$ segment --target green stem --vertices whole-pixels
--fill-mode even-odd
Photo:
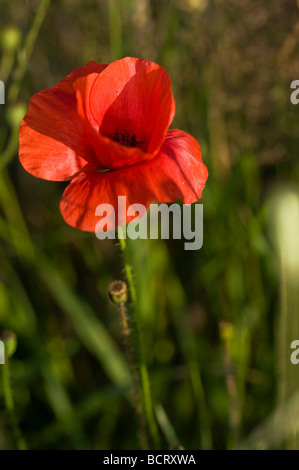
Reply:
[[[133,390],[134,405],[136,413],[139,428],[140,436],[141,446],[143,450],[148,450],[148,443],[141,403],[139,386],[138,385],[138,378],[135,367],[134,362],[134,357],[131,343],[130,334],[130,330],[128,326],[125,310],[124,304],[123,303],[119,305],[122,323],[125,338],[127,358],[129,363],[130,370]]]
[[[118,0],[109,0],[108,5],[109,9],[108,14],[109,12],[109,24],[110,44],[111,60],[116,60],[122,58],[122,32],[121,7],[121,2]]]
[[[31,27],[27,36],[25,40],[23,48],[20,53],[18,59],[17,65],[13,74],[13,80],[8,93],[8,101],[13,102],[17,99],[21,86],[22,81],[26,71],[36,40],[50,4],[52,0],[42,0],[39,5]]]
[[[123,257],[125,270],[132,304],[132,308],[133,314],[131,318],[131,328],[133,330],[133,335],[136,340],[137,352],[138,370],[140,375],[141,387],[141,396],[144,416],[145,420],[148,425],[152,441],[155,448],[159,447],[159,438],[157,425],[155,419],[151,393],[149,376],[144,356],[143,350],[141,346],[142,342],[141,341],[138,314],[137,295],[132,272],[131,265],[129,261],[129,255],[126,242],[122,228],[118,226],[118,236]]]
[[[228,449],[236,449],[239,442],[240,424],[240,419],[238,397],[236,383],[232,368],[232,364],[231,359],[230,350],[227,344],[224,344],[224,351],[223,360],[225,377],[228,395],[229,403],[229,418],[231,430],[231,435],[228,436]]]
[[[120,245],[123,257],[125,270],[130,292],[131,299],[133,306],[133,307],[136,312],[137,304],[137,295],[135,286],[132,273],[126,241],[123,235],[123,231],[121,227],[118,228],[118,229]]]
[[[8,412],[11,423],[14,438],[17,450],[27,450],[27,446],[19,427],[15,411],[14,402],[11,387],[9,371],[9,362],[7,361],[2,367],[3,379],[3,383],[4,397],[6,408]]]
[[[18,147],[18,142],[19,128],[13,128],[11,134],[8,144],[4,152],[2,153],[0,161],[0,171],[8,165],[13,158],[17,151]]]
[[[1,75],[1,79],[5,84],[10,74],[14,64],[15,56],[15,51],[8,50],[10,51],[3,51],[2,55],[1,66],[0,64]]]

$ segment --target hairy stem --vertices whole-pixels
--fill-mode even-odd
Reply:
[[[136,369],[134,363],[134,359],[131,342],[130,336],[130,332],[126,316],[124,304],[120,304],[120,311],[123,329],[125,340],[126,351],[129,364],[132,382],[134,403],[140,434],[141,446],[143,450],[148,450],[148,442],[142,409],[138,380],[136,373]]]
[[[158,447],[159,443],[159,439],[157,425],[155,420],[150,385],[149,376],[142,347],[138,317],[138,308],[137,295],[135,286],[126,242],[122,228],[118,227],[118,236],[123,257],[125,270],[132,304],[132,315],[130,318],[130,323],[133,335],[136,340],[136,348],[137,350],[136,359],[138,363],[138,371],[140,376],[141,390],[140,388],[142,403],[143,415],[147,423],[154,447]]]
[[[10,421],[12,428],[15,445],[18,450],[27,450],[27,446],[25,441],[20,430],[15,412],[14,402],[11,387],[9,372],[9,361],[7,361],[3,366],[2,364],[3,383],[4,397],[6,408],[8,412]]]

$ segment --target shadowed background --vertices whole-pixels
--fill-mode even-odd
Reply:
[[[6,105],[0,105],[0,327],[17,333],[19,347],[11,361],[11,377],[17,415],[29,449],[133,449],[138,447],[133,409],[128,398],[128,373],[118,312],[108,300],[106,287],[113,279],[124,278],[119,250],[112,240],[98,241],[95,236],[68,227],[60,215],[59,202],[66,184],[39,180],[26,173],[17,160],[18,132],[20,121],[33,94],[55,84],[73,70],[92,60],[105,63],[127,56],[139,57],[154,61],[166,68],[171,77],[176,105],[176,116],[171,127],[185,130],[198,140],[210,175],[200,203],[204,204],[204,241],[202,249],[196,252],[184,251],[184,240],[139,240],[129,244],[138,294],[143,340],[163,449],[179,441],[186,449],[263,448],[298,448],[299,388],[299,367],[290,363],[290,342],[299,338],[298,311],[298,281],[299,259],[296,234],[299,230],[298,178],[299,109],[290,103],[290,83],[299,77],[299,17],[297,1],[203,0],[102,0],[81,2],[77,0],[1,1],[0,34],[0,78],[6,84]],[[13,444],[0,386],[0,449],[10,449]]]

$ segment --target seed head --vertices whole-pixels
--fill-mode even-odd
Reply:
[[[128,296],[127,291],[127,286],[125,282],[120,280],[116,280],[116,281],[111,282],[108,287],[108,293],[111,301],[116,304],[124,304],[127,300]]]

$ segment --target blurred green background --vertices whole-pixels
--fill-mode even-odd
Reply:
[[[59,203],[65,184],[39,180],[26,173],[17,159],[19,125],[32,94],[55,84],[73,70],[92,60],[105,63],[127,56],[139,57],[154,61],[166,68],[171,77],[176,105],[176,116],[171,127],[185,130],[198,140],[210,175],[200,203],[204,204],[204,242],[201,250],[193,252],[183,250],[184,240],[146,240],[131,242],[129,246],[137,289],[142,340],[149,371],[162,449],[179,442],[188,449],[265,448],[299,448],[299,367],[290,363],[291,341],[299,338],[298,304],[299,282],[299,257],[298,250],[299,216],[298,187],[299,109],[290,102],[290,83],[299,77],[299,10],[297,1],[203,0],[89,0],[84,2],[77,0],[0,0],[0,78],[6,84],[6,105],[0,105],[0,328],[16,332],[19,347],[9,363],[17,420],[30,449],[138,449],[134,411],[128,397],[129,378],[118,311],[107,298],[107,286],[112,280],[124,277],[119,249],[112,240],[98,241],[95,236],[68,227],[60,216]],[[0,390],[0,449],[11,449],[15,446],[1,385]]]

